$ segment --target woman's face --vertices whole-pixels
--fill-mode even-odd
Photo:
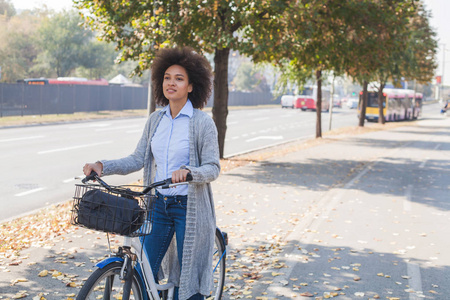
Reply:
[[[164,95],[170,102],[174,102],[178,101],[185,102],[187,101],[188,95],[193,89],[192,84],[189,83],[189,79],[186,70],[182,66],[176,65],[171,65],[166,71],[164,75],[163,86],[163,91]]]

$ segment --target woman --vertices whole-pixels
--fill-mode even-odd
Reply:
[[[115,160],[105,160],[86,164],[83,169],[85,175],[93,171],[103,175],[120,174],[124,175],[144,168],[144,184],[148,185],[155,181],[163,180],[170,177],[174,183],[186,181],[186,175],[191,172],[193,179],[190,185],[167,190],[158,190],[154,212],[152,231],[143,241],[155,278],[166,277],[177,286],[174,299],[203,299],[203,295],[209,295],[212,288],[212,257],[216,224],[213,198],[210,183],[218,177],[220,170],[216,127],[210,117],[200,110],[207,102],[211,94],[212,87],[211,83],[212,73],[208,61],[190,48],[181,49],[163,49],[159,51],[152,66],[152,78],[156,103],[165,108],[150,115],[141,138],[134,152],[127,157]]]

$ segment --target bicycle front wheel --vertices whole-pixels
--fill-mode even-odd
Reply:
[[[115,300],[116,299],[122,299],[123,294],[124,282],[119,277],[122,265],[122,262],[114,262],[101,269],[98,269],[90,276],[81,289],[76,299],[78,300],[101,299]],[[142,294],[143,290],[138,277],[135,273],[132,279],[132,285],[131,289],[130,300],[142,300],[144,299]]]
[[[214,288],[213,292],[206,300],[220,300],[222,297],[225,279],[226,267],[226,251],[224,239],[220,230],[216,229],[215,243],[214,247],[213,260],[213,274]]]

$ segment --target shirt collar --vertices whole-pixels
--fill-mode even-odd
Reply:
[[[182,114],[187,116],[190,118],[192,117],[193,113],[193,106],[190,100],[188,99],[186,103],[179,113],[176,117],[177,117]],[[170,104],[168,105],[162,109],[162,113],[163,111],[165,115],[171,118],[170,111]]]

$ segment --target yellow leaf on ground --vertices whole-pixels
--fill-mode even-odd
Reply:
[[[19,279],[12,280],[10,285],[13,286],[20,282],[27,282],[29,281],[25,278],[17,278]]]
[[[305,297],[313,297],[315,296],[311,293],[307,292],[303,293],[301,293],[300,296]]]
[[[44,277],[48,275],[48,271],[46,270],[41,271],[38,275],[40,277]]]

